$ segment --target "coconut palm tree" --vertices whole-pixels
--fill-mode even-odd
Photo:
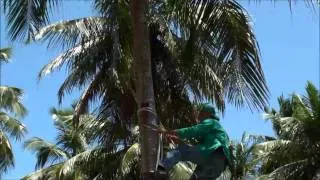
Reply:
[[[155,2],[149,6],[151,13],[149,32],[151,41],[152,76],[156,86],[155,91],[158,115],[171,109],[170,114],[190,112],[190,108],[185,109],[189,111],[181,111],[176,107],[190,107],[189,94],[193,95],[196,99],[208,99],[214,101],[220,109],[224,110],[224,95],[232,102],[238,106],[246,103],[254,107],[261,108],[266,104],[267,92],[263,75],[260,64],[257,43],[249,25],[247,15],[243,8],[235,1],[221,1],[213,2],[208,5],[187,3],[185,7],[179,7],[184,3],[172,1],[164,2]],[[63,22],[46,27],[37,33],[36,38],[51,39],[50,45],[61,44],[72,47],[43,70],[44,74],[67,63],[72,70],[69,76],[61,87],[59,93],[61,97],[74,87],[87,87],[84,93],[76,111],[81,112],[89,102],[96,97],[103,97],[101,109],[105,109],[103,105],[114,101],[115,110],[119,109],[120,104],[127,104],[127,107],[122,107],[121,111],[128,111],[127,121],[132,120],[133,113],[138,109],[134,102],[139,102],[136,95],[138,87],[132,83],[137,78],[134,74],[132,53],[133,41],[133,27],[130,17],[129,4],[125,2],[114,2],[96,1],[96,6],[102,13],[102,17],[93,17]],[[8,16],[15,16],[13,7],[18,6],[18,1],[8,6]],[[166,97],[163,101],[171,102],[170,107],[160,103],[162,97]],[[22,31],[16,31],[12,30],[13,38],[18,37]],[[29,25],[31,29],[37,29],[38,23]],[[173,126],[174,122],[160,116],[162,121],[169,121]],[[171,115],[172,119],[183,119]],[[155,81],[156,75],[162,81]],[[160,94],[169,90],[169,94]]]
[[[306,88],[306,95],[302,96],[294,93],[290,98],[279,97],[279,103],[280,107],[279,111],[274,110],[267,111],[266,118],[271,120],[273,124],[275,132],[279,138],[277,140],[261,143],[256,146],[256,156],[262,160],[262,163],[261,171],[266,174],[269,178],[271,177],[277,179],[317,179],[320,170],[319,161],[320,163],[319,154],[320,140],[318,135],[320,131],[320,91],[310,82],[308,82]]]
[[[231,176],[230,179],[234,180],[249,179],[253,179],[259,176],[259,159],[255,159],[253,152],[255,149],[255,145],[260,143],[265,142],[272,140],[276,139],[275,138],[267,136],[257,135],[251,135],[245,132],[244,132],[240,141],[239,142],[235,141],[232,142],[232,162],[230,168],[230,172]]]
[[[75,87],[87,87],[76,110],[76,114],[80,114],[89,101],[95,100],[95,97],[103,97],[102,109],[108,109],[104,106],[114,101],[115,111],[120,109],[131,114],[128,119],[132,120],[132,114],[143,105],[155,112],[151,90],[156,84],[151,85],[156,71],[162,79],[164,83],[172,90],[165,100],[170,99],[172,107],[181,107],[181,103],[189,102],[188,95],[192,95],[197,100],[207,99],[215,102],[218,108],[224,110],[224,97],[237,106],[246,104],[254,108],[262,108],[267,102],[267,90],[259,58],[259,52],[256,40],[249,24],[249,20],[246,12],[242,6],[234,0],[226,1],[191,1],[186,3],[182,1],[149,1],[147,23],[141,21],[140,25],[149,24],[149,28],[135,26],[130,16],[137,14],[136,10],[130,6],[128,1],[111,1],[97,0],[93,1],[97,10],[101,13],[101,17],[91,17],[59,23],[39,31],[39,29],[49,22],[48,10],[56,7],[62,1],[54,0],[50,1],[42,0],[29,1],[19,0],[3,0],[5,11],[9,24],[9,32],[12,39],[21,39],[25,37],[29,41],[36,38],[35,34],[50,41],[50,45],[60,45],[71,48],[45,68],[45,72],[58,68],[65,63],[69,64],[73,71],[62,86],[60,93],[61,96]],[[138,29],[143,29],[148,38],[148,29],[152,40],[150,49],[151,53],[152,77],[149,73],[145,73],[143,78],[138,79],[137,72],[140,68],[132,68],[134,64],[138,62],[137,55],[139,47],[135,43],[148,41],[135,37]],[[156,109],[164,111],[170,109],[157,101],[157,89],[155,88],[155,95]],[[173,102],[173,97],[179,97],[181,91],[184,98],[178,103]],[[156,119],[151,115],[145,123],[157,124]],[[145,84],[141,81],[148,77],[148,90],[139,86]],[[157,54],[155,41],[163,49],[162,54]],[[146,49],[140,58],[147,59],[150,53]],[[147,151],[156,150],[157,142],[153,146],[148,146]],[[145,71],[150,73],[148,62],[146,61]],[[146,137],[151,132],[146,131],[140,135]],[[137,94],[144,95],[144,100],[140,99]],[[120,104],[125,104],[128,106],[119,108]],[[156,164],[154,156],[151,164]],[[154,24],[155,32],[150,29]],[[152,141],[158,141],[156,135]],[[147,167],[155,167],[148,163]],[[166,70],[166,75],[160,72]],[[111,96],[111,92],[118,92]],[[162,62],[156,61],[162,58]]]
[[[18,88],[6,86],[0,86],[0,175],[8,171],[8,169],[14,166],[14,156],[12,146],[10,142],[10,138],[16,140],[21,140],[21,139],[27,131],[25,126],[21,123],[19,119],[24,117],[26,115],[27,111],[22,102],[23,91]],[[0,62],[8,62],[11,55],[11,48],[4,48],[0,50]]]
[[[35,167],[38,170],[22,178],[27,180],[40,179],[90,179],[88,174],[84,172],[88,172],[80,168],[84,166],[74,162],[79,162],[82,157],[90,154],[90,158],[97,157],[92,155],[97,153],[99,157],[104,155],[103,147],[96,144],[94,134],[100,131],[96,120],[94,116],[89,114],[85,114],[80,116],[78,124],[76,126],[71,119],[73,119],[74,105],[72,108],[62,109],[51,108],[50,112],[54,121],[54,125],[58,132],[55,143],[51,143],[39,137],[33,137],[25,142],[24,147],[36,154],[37,160]],[[86,168],[91,167],[86,164]]]
[[[6,172],[9,168],[14,166],[14,157],[12,147],[9,139],[12,138],[17,141],[21,139],[27,131],[25,126],[21,123],[19,119],[25,116],[27,112],[21,101],[21,99],[23,92],[22,90],[14,87],[0,86],[0,173]]]
[[[158,2],[154,1],[149,8],[152,16],[149,23],[154,28],[148,31],[156,36],[151,36],[151,47],[154,42],[164,47],[166,59],[171,58],[171,63],[168,59],[165,63],[158,63],[158,69],[167,65],[172,65],[170,75],[177,70],[183,77],[183,87],[188,89],[196,98],[214,100],[220,109],[224,108],[223,93],[231,101],[238,105],[247,103],[253,107],[264,107],[266,99],[266,89],[260,63],[256,40],[249,24],[249,16],[237,1],[221,1],[202,3],[183,3],[175,1]],[[107,57],[110,64],[117,67],[119,61],[132,62],[133,32],[129,2],[113,2],[97,0],[94,5],[101,13],[102,17],[92,17],[62,22],[53,25],[36,32],[35,38],[50,39],[49,45],[61,45],[65,47],[75,47],[60,56],[60,61],[54,63],[59,67],[68,58],[73,58],[93,48],[104,39],[104,46],[116,50]],[[19,6],[19,1],[14,1],[10,4],[8,0],[7,7],[7,16],[12,18],[21,16],[14,12],[14,7]],[[15,33],[11,33],[13,39],[18,38],[27,29],[19,29],[12,24],[11,29]],[[29,26],[43,26],[35,22]],[[19,21],[21,26],[27,22]],[[104,54],[96,52],[97,57]],[[236,33],[230,29],[239,29]],[[51,6],[57,5],[52,2]],[[37,9],[38,4],[33,6]],[[115,60],[117,63],[110,63]],[[19,8],[24,8],[25,4]],[[243,81],[248,83],[239,83]],[[238,21],[229,20],[234,19]]]
[[[55,139],[56,143],[51,143],[39,137],[34,137],[26,141],[24,145],[26,149],[35,153],[37,158],[35,167],[36,171],[21,178],[26,180],[45,179],[54,179],[61,180],[72,179],[76,180],[81,179],[111,179],[124,178],[132,176],[139,177],[134,171],[130,172],[122,171],[129,165],[125,165],[127,161],[124,157],[131,153],[130,149],[135,146],[133,142],[137,142],[137,137],[133,134],[129,135],[125,134],[123,130],[119,124],[115,124],[110,120],[99,120],[94,115],[86,113],[80,116],[77,124],[73,123],[73,116],[75,105],[72,108],[62,109],[51,108],[50,112],[54,121],[54,125],[58,132]],[[117,144],[117,148],[110,151],[109,144]]]
[[[89,141],[87,137],[87,133],[84,128],[86,122],[93,121],[93,117],[87,115],[81,116],[79,124],[77,127],[73,126],[72,120],[73,114],[73,109],[61,109],[52,108],[50,112],[54,121],[54,125],[58,132],[56,139],[56,143],[52,143],[48,142],[43,139],[38,137],[34,137],[24,142],[24,146],[26,149],[31,151],[36,154],[37,160],[35,168],[40,170],[25,177],[22,179],[38,179],[53,178],[63,176],[62,172],[63,170],[64,161],[69,159],[86,150],[89,145]],[[70,177],[70,178],[74,179],[81,178],[82,174],[75,170]]]

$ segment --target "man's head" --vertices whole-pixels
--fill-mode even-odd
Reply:
[[[207,103],[203,104],[198,105],[197,109],[198,113],[198,120],[200,121],[207,118],[211,118],[216,120],[219,121],[219,117],[216,114],[215,108],[212,106],[211,106]]]

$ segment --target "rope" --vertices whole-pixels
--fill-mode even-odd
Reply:
[[[164,129],[160,129],[154,125],[142,124],[142,126],[143,126],[159,133],[163,134],[165,132],[163,131],[167,131],[163,128]],[[185,144],[189,144],[188,142],[176,136],[177,139],[181,142]],[[177,144],[171,139],[170,138],[171,143],[175,145]],[[155,127],[152,127],[153,126]]]
[[[165,128],[162,128],[152,124],[143,124],[141,125],[153,131],[155,131],[162,134],[167,131],[166,130]],[[138,109],[137,112],[139,113],[145,111],[149,112],[150,113],[151,113],[157,117],[157,115],[155,111],[152,111],[154,110],[150,107],[142,107]],[[181,139],[177,137],[177,139],[185,144],[189,144],[187,142],[182,139]],[[171,143],[173,144],[177,144],[175,143],[173,143],[175,142],[171,139]]]
[[[139,113],[145,111],[149,112],[156,116],[157,116],[156,112],[154,111],[153,110],[151,107],[142,107],[138,109],[137,112]]]
[[[162,129],[158,127],[155,125],[146,124],[142,124],[142,126],[143,126],[157,132],[162,133],[167,130],[163,129],[165,128]]]

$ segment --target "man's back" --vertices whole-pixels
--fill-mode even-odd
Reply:
[[[210,118],[208,118],[203,120],[198,124],[197,125],[186,128],[184,128],[177,130],[178,136],[183,139],[191,140],[193,138],[197,139],[200,142],[196,146],[199,150],[205,157],[209,157],[213,151],[214,151],[220,147],[222,147],[228,161],[230,161],[230,159],[229,140],[228,136],[218,121]]]
[[[179,141],[179,139],[189,140],[189,142],[195,139],[197,141],[196,145],[191,145],[181,144],[176,148],[172,150],[167,153],[167,157],[162,161],[162,166],[167,170],[171,169],[174,165],[180,161],[191,161],[197,165],[195,170],[193,173],[192,178],[201,179],[216,179],[225,169],[228,164],[227,160],[231,162],[229,146],[229,140],[228,136],[225,131],[222,127],[219,122],[219,117],[217,116],[213,107],[207,104],[202,104],[197,107],[198,114],[196,120],[201,120],[199,124],[189,127],[175,130],[168,133],[166,135],[167,138],[177,142],[185,142],[183,141]]]

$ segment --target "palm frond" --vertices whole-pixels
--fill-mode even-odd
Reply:
[[[301,121],[300,121],[293,117],[282,117],[278,115],[274,115],[270,114],[269,115],[265,115],[265,118],[269,118],[272,121],[274,129],[279,137],[286,140],[293,140],[293,139],[301,137],[301,136],[303,129],[300,128],[301,124],[302,124]]]
[[[41,168],[42,168],[47,164],[51,164],[55,162],[59,162],[60,160],[64,160],[69,158],[71,156],[63,150],[59,148],[59,147],[44,140],[40,138],[36,137],[35,137],[28,140],[24,143],[24,148],[33,152],[36,153],[37,158],[36,169]]]
[[[49,11],[51,10],[59,4],[60,0],[4,0],[3,4],[4,6],[4,11],[8,21],[7,21],[10,37],[13,40],[23,40],[26,36],[26,40],[29,41],[33,38],[36,31],[42,26],[49,22]]]
[[[263,174],[265,175],[261,175],[256,178],[258,180],[270,180],[270,178],[268,174]]]
[[[84,113],[88,108],[88,107],[90,100],[94,99],[96,95],[97,96],[102,91],[101,84],[103,84],[105,73],[103,69],[97,73],[89,84],[88,86],[82,94],[80,98],[80,99],[76,105],[74,113],[73,120],[76,123],[78,123],[80,115]]]
[[[254,176],[258,174],[257,170],[260,162],[255,156],[254,152],[255,148],[254,147],[258,144],[269,140],[270,138],[265,136],[259,135],[253,135],[249,134],[246,132],[244,132],[240,141],[236,142],[232,142],[233,149],[231,155],[232,153],[232,161],[230,164],[229,169],[231,172],[232,179],[238,179],[245,178],[249,176]]]
[[[118,171],[117,169],[120,161],[119,161],[121,156],[120,156],[119,152],[111,154],[107,153],[106,152],[103,148],[98,147],[93,149],[82,152],[64,162],[64,163],[61,169],[60,177],[67,177],[73,174],[77,171],[79,171],[87,175],[93,179],[91,175],[97,176],[97,174],[104,177],[104,179],[113,179],[118,176]],[[107,167],[103,166],[107,164]]]
[[[68,130],[63,133],[64,134],[59,134],[56,139],[57,140],[56,144],[62,147],[65,151],[69,152],[72,156],[81,152],[88,148],[88,141],[89,141],[85,135],[85,132],[82,131],[75,128],[72,130]]]
[[[53,121],[54,119],[54,124],[57,128],[66,127],[66,125],[69,125],[73,115],[74,110],[70,108],[71,109],[67,108],[63,109],[58,109],[54,107],[53,107],[51,108],[50,109],[50,113],[52,117]]]
[[[139,143],[135,143],[127,150],[123,157],[121,161],[120,167],[122,176],[125,176],[131,172],[137,163],[139,163],[140,158],[141,154],[140,149],[140,145]]]
[[[302,176],[301,175],[300,171],[304,169],[307,162],[307,160],[301,160],[287,164],[284,165],[278,168],[268,175],[269,178],[278,179],[285,178],[287,179],[296,178],[300,176]]]
[[[18,88],[5,86],[0,86],[0,108],[1,108],[10,112],[19,117],[22,117],[26,115],[27,111],[23,104],[21,102],[23,94],[23,90]]]
[[[94,169],[105,163],[95,162],[94,159],[102,161],[106,152],[102,147],[96,145],[94,141],[94,133],[100,129],[98,128],[105,128],[97,126],[93,127],[96,122],[95,116],[88,114],[81,115],[79,118],[79,123],[76,125],[72,122],[74,110],[74,106],[71,108],[58,109],[54,107],[50,109],[54,122],[55,127],[58,131],[55,144],[47,142],[40,138],[35,137],[25,142],[25,148],[35,153],[37,158],[36,168],[43,168],[35,173],[25,177],[25,178],[30,179],[39,177],[45,179],[87,179],[98,175],[102,169]],[[90,166],[86,163],[96,163],[92,169],[88,169]],[[86,162],[90,160],[94,161],[94,162]],[[89,149],[91,146],[94,149]]]
[[[272,151],[275,147],[280,146],[286,146],[293,143],[291,142],[293,141],[285,140],[272,140],[274,141],[269,141],[260,143],[255,145],[253,150],[254,154],[259,155],[266,155],[266,153]]]
[[[94,40],[90,40],[90,41],[82,43],[79,44],[63,53],[54,59],[48,64],[44,66],[41,70],[38,75],[39,79],[40,79],[56,70],[60,70],[65,63],[71,64],[72,62],[69,61],[74,61],[74,58],[80,55],[84,52],[88,51],[88,48],[92,48],[91,47],[99,42],[99,40],[95,41]]]
[[[0,130],[9,134],[9,136],[14,138],[17,140],[21,140],[22,137],[27,133],[27,129],[26,129],[25,125],[24,125],[18,120],[16,118],[12,117],[5,113],[0,111]]]
[[[83,18],[64,21],[57,22],[42,28],[35,34],[35,40],[37,41],[41,40],[44,41],[48,40],[48,47],[62,46],[63,49],[67,47],[67,48],[72,47],[82,42],[89,41],[93,41],[97,38],[102,38],[107,31],[107,27],[104,26],[107,24],[108,19],[101,17],[87,17]]]
[[[12,48],[1,48],[0,51],[0,62],[8,62],[11,57],[12,53]]]
[[[53,117],[54,123],[54,125],[58,131],[58,134],[56,138],[56,144],[61,147],[72,155],[74,155],[83,151],[86,149],[90,141],[89,135],[87,134],[91,132],[87,132],[86,128],[86,124],[89,124],[94,123],[95,117],[92,116],[87,114],[80,116],[78,124],[74,124],[73,119],[74,109],[61,109],[51,108],[51,113]]]
[[[111,55],[112,53],[112,40],[108,36],[94,42],[87,42],[86,47],[82,46],[79,46],[69,51],[56,59],[45,67],[40,74],[40,77],[48,73],[52,72],[52,70],[61,68],[64,63],[66,63],[66,67],[70,72],[67,78],[61,86],[58,92],[58,98],[60,103],[66,91],[68,93],[72,91],[76,87],[82,88],[86,85],[93,79],[97,72],[101,71],[101,69],[105,69],[107,74],[114,76],[114,68],[109,67],[115,62]],[[106,77],[111,79],[111,77]]]
[[[316,88],[315,85],[308,81],[305,89],[307,94],[302,99],[303,102],[302,103],[306,108],[312,115],[308,116],[311,118],[309,119],[314,121],[314,125],[319,124],[320,124],[320,93],[319,89]]]
[[[13,150],[10,142],[7,136],[1,131],[0,132],[0,174],[1,174],[8,171],[10,167],[11,168],[14,167],[14,159]]]
[[[227,169],[221,173],[221,175],[216,179],[219,180],[230,180],[232,176],[232,174],[229,168],[225,168]]]
[[[320,133],[318,120],[314,118],[317,116],[319,103],[320,101],[319,90],[313,86],[311,82],[308,82],[306,88],[307,94],[303,96],[293,93],[288,99],[281,96],[278,100],[280,107],[278,112],[274,110],[268,113],[266,117],[271,120],[279,139],[259,144],[255,146],[255,153],[260,159],[262,164],[261,169],[262,173],[267,173],[269,178],[273,178],[277,179],[285,177],[287,179],[311,179],[317,170],[317,166],[314,161],[318,161],[319,141],[318,134]]]
[[[268,92],[261,66],[258,44],[249,24],[249,18],[243,7],[235,1],[198,1],[185,3],[181,1],[168,1],[167,5],[169,13],[169,17],[173,24],[177,24],[176,36],[183,38],[187,38],[187,43],[185,47],[194,50],[185,50],[186,55],[182,55],[183,60],[191,64],[201,63],[201,57],[207,60],[213,70],[218,76],[222,82],[223,92],[228,100],[238,106],[245,104],[251,107],[261,109],[267,104]],[[204,93],[207,97],[219,97],[212,94]],[[224,106],[219,106],[221,110]],[[197,28],[197,32],[193,31]],[[215,101],[219,100],[216,98]]]
[[[171,171],[170,170],[169,175],[170,179],[178,179],[185,180],[190,179],[196,167],[196,165],[188,162],[179,162],[179,163],[175,165]]]
[[[59,174],[62,164],[63,163],[57,163],[59,164],[52,165],[48,167],[40,169],[36,171],[21,178],[21,180],[59,180],[57,174]]]

